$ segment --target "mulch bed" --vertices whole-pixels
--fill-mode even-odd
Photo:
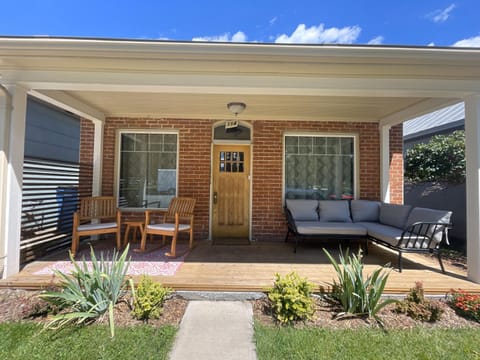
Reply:
[[[8,289],[0,289],[0,322],[31,321],[45,323],[49,317],[42,316],[32,317],[31,314],[44,308],[45,303],[38,298],[39,291],[32,291]],[[386,329],[408,329],[420,326],[431,328],[460,328],[469,327],[480,328],[480,324],[457,315],[454,310],[449,307],[444,300],[433,300],[438,302],[443,311],[441,319],[432,323],[415,320],[404,314],[400,314],[393,311],[394,305],[390,305],[380,311],[379,315]],[[375,320],[364,317],[351,317],[340,319],[335,318],[336,310],[328,303],[319,298],[316,301],[316,310],[314,318],[304,323],[297,323],[295,327],[319,327],[333,329],[356,329],[379,328],[379,324]],[[174,295],[165,302],[163,312],[160,318],[150,320],[148,324],[152,326],[171,325],[178,326],[184,314],[188,301]],[[252,301],[255,320],[263,324],[276,326],[267,298]],[[126,302],[121,302],[115,306],[115,326],[132,326],[144,324],[143,322],[135,319],[131,316],[131,311]],[[97,321],[100,323],[107,323],[108,319],[104,318]]]
[[[49,320],[44,312],[46,303],[42,300],[38,298],[39,291],[31,291],[16,289],[0,289],[0,322],[33,321],[41,323],[45,323]],[[159,319],[152,319],[148,322],[151,326],[174,325],[178,325],[183,317],[188,301],[178,297],[174,296],[166,300],[162,314]],[[114,317],[116,326],[131,326],[144,324],[144,322],[133,318],[131,314],[131,310],[128,304],[129,299],[127,298],[115,306],[114,313]],[[96,321],[99,323],[108,323],[107,316]]]
[[[379,317],[383,323],[385,330],[396,329],[409,329],[421,326],[431,328],[461,328],[470,327],[480,328],[480,323],[466,319],[456,314],[454,310],[443,300],[436,300],[443,311],[441,319],[435,322],[424,322],[415,320],[408,316],[394,311],[395,305],[391,304],[382,309],[378,314]],[[312,319],[304,323],[300,322],[295,325],[297,327],[319,327],[331,329],[357,329],[380,328],[380,325],[373,319],[366,317],[348,317],[337,319],[335,316],[338,311],[328,303],[319,298],[316,301],[316,310]],[[254,302],[253,305],[255,319],[262,324],[271,326],[276,325],[274,318],[271,314],[270,306],[267,299],[262,299]]]

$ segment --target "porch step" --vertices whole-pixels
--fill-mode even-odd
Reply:
[[[181,323],[173,349],[170,355],[170,360],[189,360],[193,359],[200,360],[204,359],[213,360],[217,359],[228,360],[241,360],[256,359],[253,328],[253,311],[250,303],[243,301],[190,301]]]

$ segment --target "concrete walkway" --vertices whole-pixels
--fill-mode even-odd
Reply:
[[[253,313],[251,303],[244,301],[190,301],[188,305],[180,326],[173,349],[170,355],[170,360],[201,360],[205,359],[212,360],[218,359],[227,360],[256,360],[256,355],[253,337]]]

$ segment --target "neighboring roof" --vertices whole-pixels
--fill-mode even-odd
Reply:
[[[403,136],[408,137],[421,132],[435,128],[444,129],[450,125],[454,127],[458,126],[458,122],[465,120],[465,112],[464,103],[462,102],[457,104],[447,107],[425,115],[410,120],[403,123]]]

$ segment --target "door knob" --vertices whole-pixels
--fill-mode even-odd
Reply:
[[[214,192],[213,195],[213,203],[216,204],[217,204],[218,199],[218,195],[217,192]]]

